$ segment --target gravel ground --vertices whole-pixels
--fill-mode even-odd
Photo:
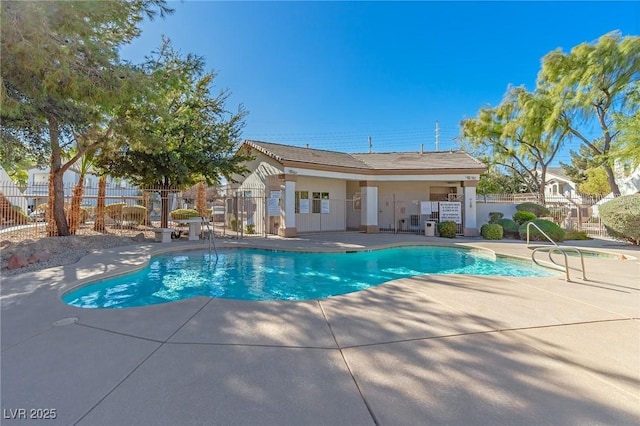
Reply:
[[[106,235],[82,235],[76,236],[43,238],[36,240],[25,240],[17,243],[6,239],[0,243],[1,253],[2,276],[9,276],[74,263],[84,256],[92,252],[113,247],[140,243],[128,236]],[[22,268],[11,270],[6,269],[7,263],[10,257],[15,254],[20,254],[27,257],[34,253],[46,253],[50,259],[30,264]],[[148,235],[143,241],[153,241]]]

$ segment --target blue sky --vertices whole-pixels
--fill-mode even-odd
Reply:
[[[499,103],[509,84],[534,88],[542,56],[558,47],[566,51],[583,42],[592,42],[605,33],[618,29],[624,35],[640,35],[640,2],[234,2],[188,1],[170,3],[176,12],[167,18],[143,23],[143,35],[121,51],[124,58],[138,62],[160,45],[161,35],[167,36],[180,51],[204,56],[209,70],[217,71],[216,88],[232,91],[227,106],[234,110],[241,102],[249,112],[243,138],[351,152],[367,152],[367,137],[372,136],[373,151],[417,151],[423,143],[426,150],[434,150],[436,120],[440,129],[440,149],[458,148],[459,121],[475,116],[481,107]],[[568,149],[557,160],[568,161]]]

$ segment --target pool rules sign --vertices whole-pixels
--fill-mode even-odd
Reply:
[[[457,225],[462,223],[461,202],[445,202],[441,201],[439,204],[439,222],[448,221],[455,222]]]

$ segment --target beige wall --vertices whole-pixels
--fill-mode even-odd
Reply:
[[[252,172],[246,176],[237,180],[243,181],[242,182],[241,188],[255,188],[257,187],[264,188],[270,176],[272,177],[284,173],[282,165],[273,159],[263,154],[254,152],[255,159],[245,163],[248,170]]]
[[[346,199],[346,183],[344,180],[325,178],[319,178],[302,176],[298,176],[296,183],[296,191],[323,192],[329,192],[330,199]]]
[[[378,184],[379,190],[379,194],[396,194],[396,199],[409,200],[429,200],[430,194],[447,194],[450,187],[460,187],[460,182],[451,183],[443,182],[414,182],[382,182]]]
[[[421,228],[424,217],[421,216],[420,205],[420,201],[429,201],[432,195],[443,194],[447,194],[450,187],[460,187],[460,182],[451,183],[443,182],[380,182],[378,185],[379,190],[378,201],[379,210],[378,215],[378,223],[381,228],[392,229],[396,226],[403,229],[408,229]],[[411,217],[419,216],[417,225],[411,223]]]
[[[346,230],[346,213],[345,209],[346,197],[346,181],[339,179],[321,178],[301,176],[297,176],[295,191],[308,191],[311,198],[313,192],[329,192],[330,205],[329,208],[329,214],[314,213],[296,214],[296,227],[298,232],[335,231]]]

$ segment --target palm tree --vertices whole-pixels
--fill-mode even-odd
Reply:
[[[197,185],[196,204],[196,209],[199,213],[201,217],[208,218],[209,216],[207,207],[206,196],[206,190],[204,182],[200,181]]]
[[[74,188],[68,220],[69,231],[71,235],[76,234],[78,228],[81,220],[81,202],[84,192],[84,180],[86,175],[92,167],[94,163],[95,154],[96,150],[88,150],[80,158],[79,168],[78,166],[79,179]]]
[[[99,179],[97,199],[96,212],[94,223],[94,231],[105,233],[106,232],[105,221],[106,180],[106,175],[102,174]]]

